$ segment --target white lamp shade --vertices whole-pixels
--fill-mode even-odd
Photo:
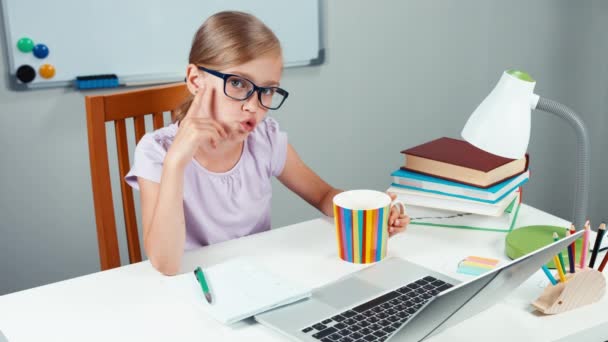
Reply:
[[[461,135],[466,141],[479,148],[493,154],[512,159],[524,158],[529,143],[531,120],[531,99],[533,95],[535,83],[526,73],[527,78],[518,76],[517,71],[510,75],[510,71],[505,71],[496,86],[472,114],[463,128]]]

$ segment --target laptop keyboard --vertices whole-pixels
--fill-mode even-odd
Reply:
[[[324,342],[384,341],[424,305],[427,301],[441,292],[453,286],[452,285],[436,278],[428,276],[417,280],[388,293],[345,311],[335,316],[328,318],[304,328],[300,331]]]

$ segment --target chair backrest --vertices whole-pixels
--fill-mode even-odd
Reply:
[[[92,186],[101,269],[104,270],[121,266],[110,175],[108,151],[106,136],[106,122],[114,122],[118,163],[127,243],[130,263],[142,261],[133,195],[132,189],[127,185],[124,179],[130,168],[126,123],[127,119],[133,119],[135,138],[136,143],[146,134],[145,115],[151,115],[154,129],[160,128],[164,126],[163,114],[170,111],[173,119],[179,106],[189,94],[185,83],[177,83],[138,90],[126,91],[105,95],[85,96],[86,106],[89,150]]]

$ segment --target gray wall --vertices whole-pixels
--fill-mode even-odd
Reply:
[[[389,174],[404,161],[399,150],[442,136],[457,137],[468,116],[493,87],[504,69],[512,67],[527,71],[538,81],[536,93],[565,104],[578,111],[589,127],[592,146],[591,202],[589,215],[595,227],[606,211],[603,200],[608,187],[601,181],[608,168],[603,152],[608,145],[603,133],[606,129],[608,66],[608,1],[443,1],[433,0],[401,1],[323,0],[324,41],[327,48],[327,60],[322,66],[286,69],[283,82],[291,94],[287,105],[275,115],[304,160],[332,185],[342,188],[369,188],[383,190],[390,184]],[[6,75],[0,87],[0,112],[3,116],[0,135],[0,295],[97,271],[99,266],[91,191],[83,96],[87,94],[69,89],[36,90],[21,92],[10,91]],[[575,136],[567,125],[545,113],[533,112],[531,147],[532,180],[524,189],[524,202],[559,216],[571,218]],[[319,213],[275,182],[273,226],[278,227],[317,217]],[[0,74],[7,75],[4,36],[2,50]]]

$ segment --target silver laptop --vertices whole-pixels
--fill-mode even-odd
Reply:
[[[538,270],[555,255],[581,236],[583,231],[569,236],[466,282],[461,282],[426,268],[398,258],[388,258],[374,265],[313,291],[309,299],[254,316],[258,322],[298,341],[392,341],[421,341],[482,311],[497,303]]]

